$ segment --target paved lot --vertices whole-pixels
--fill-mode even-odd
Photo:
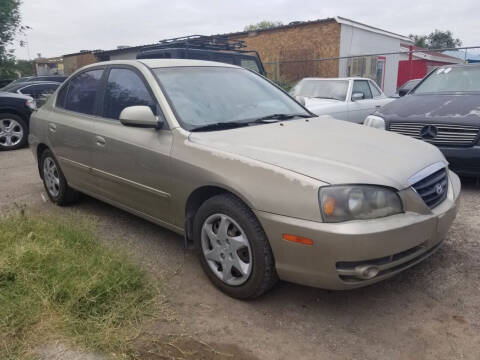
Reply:
[[[23,204],[32,212],[91,214],[96,218],[102,239],[110,245],[125,248],[154,275],[168,278],[167,292],[172,321],[151,321],[148,332],[150,337],[161,337],[171,333],[185,334],[242,358],[281,359],[480,359],[480,188],[472,181],[464,183],[460,213],[443,246],[433,257],[394,278],[367,288],[345,292],[334,292],[282,283],[264,297],[252,302],[236,301],[221,294],[211,285],[203,274],[193,252],[183,250],[183,239],[177,235],[91,198],[84,198],[80,203],[68,208],[58,208],[42,200],[43,189],[31,154],[28,149],[11,152],[0,152],[0,212],[5,212]]]

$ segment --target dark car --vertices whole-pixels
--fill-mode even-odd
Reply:
[[[5,86],[9,84],[14,80],[10,79],[0,79],[0,88]]]
[[[406,95],[384,106],[374,114],[366,118],[365,125],[381,128],[420,139],[435,145],[441,150],[450,163],[450,168],[458,173],[463,175],[480,176],[480,64],[472,64],[468,65],[447,65],[434,70]]]
[[[38,81],[36,82],[26,82],[10,84],[4,87],[2,90],[3,91],[31,96],[37,102],[37,106],[41,106],[46,100],[58,87],[61,83],[60,82],[44,81]]]
[[[402,97],[408,94],[422,79],[421,78],[419,79],[413,79],[406,82],[398,89],[398,96],[401,97]]]
[[[32,111],[36,109],[36,105],[35,101],[32,97],[15,93],[0,92],[0,150],[12,150],[20,148],[26,145],[28,140],[29,125],[29,121]]]
[[[31,76],[19,78],[13,81],[6,85],[6,86],[19,83],[29,82],[44,81],[63,82],[67,77],[68,76],[60,75],[43,75],[41,76]],[[0,89],[0,90],[4,91],[4,88]]]
[[[266,74],[264,67],[257,52],[250,50],[242,50],[245,46],[243,41],[230,41],[226,36],[211,36],[194,35],[186,37],[170,39],[164,40],[153,46],[144,49],[137,55],[137,59],[165,59],[169,58],[180,59],[187,59],[211,61],[220,62],[240,66],[252,70],[265,76]]]

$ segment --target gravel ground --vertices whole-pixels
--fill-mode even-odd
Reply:
[[[169,345],[200,349],[205,359],[247,359],[480,359],[480,187],[473,181],[463,180],[462,201],[458,216],[443,246],[431,258],[393,278],[369,287],[351,291],[337,292],[305,287],[283,282],[260,299],[248,302],[234,300],[217,291],[204,276],[194,253],[183,249],[183,239],[176,234],[91,198],[86,197],[79,203],[68,208],[59,208],[42,200],[43,190],[32,155],[28,149],[11,152],[0,152],[0,213],[26,204],[27,211],[57,213],[66,212],[95,215],[102,239],[108,244],[124,248],[152,274],[167,279],[169,318],[149,321],[147,332],[137,340],[138,353],[143,354],[161,339],[168,339]],[[161,359],[152,355],[144,355],[140,358]]]

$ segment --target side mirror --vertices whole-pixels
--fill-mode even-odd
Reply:
[[[124,108],[120,114],[119,119],[122,124],[128,126],[140,127],[149,128],[155,128],[159,129],[163,127],[163,121],[159,120],[154,114],[149,106],[140,105],[138,106],[132,106]]]
[[[398,93],[399,96],[402,97],[406,95],[408,95],[406,94],[410,91],[407,89],[400,89]]]
[[[363,100],[364,98],[364,94],[362,93],[356,92],[358,93],[353,93],[351,99],[353,101]]]

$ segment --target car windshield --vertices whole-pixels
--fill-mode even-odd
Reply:
[[[313,98],[321,98],[334,99],[342,101],[345,101],[346,99],[348,87],[348,80],[324,80],[308,79],[304,79],[294,86],[290,92],[291,95],[295,96],[299,96]]]
[[[311,115],[301,106],[279,89],[261,77],[245,69],[224,67],[174,67],[170,68],[157,68],[153,70],[166,94],[182,127],[189,130],[215,124],[235,123],[252,121],[267,117],[294,114],[307,117]]]
[[[470,67],[471,66],[460,67],[451,67],[443,67],[436,70],[421,83],[414,91],[415,94],[434,93],[468,92],[480,92],[480,66]]]

